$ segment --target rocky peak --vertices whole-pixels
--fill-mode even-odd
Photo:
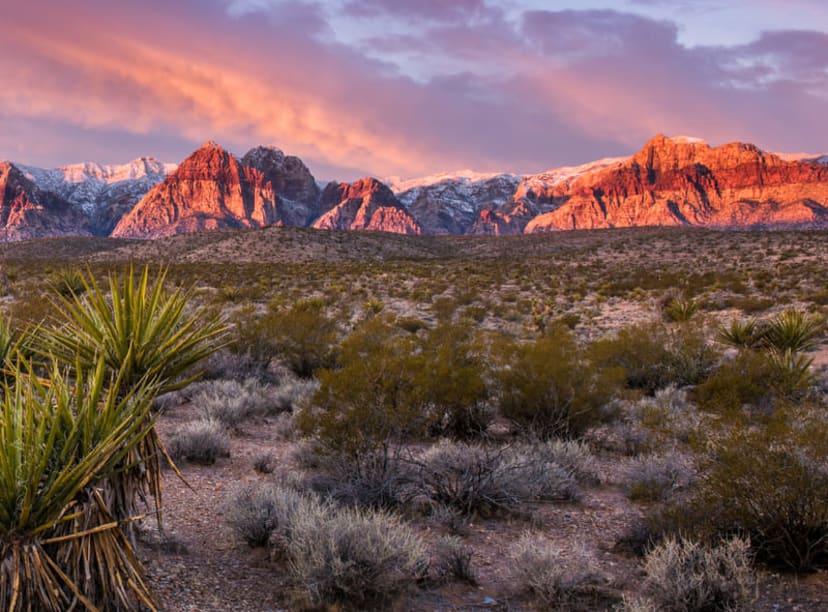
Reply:
[[[293,156],[286,156],[280,149],[270,146],[260,146],[252,149],[245,154],[241,161],[242,165],[256,170],[261,173],[261,182],[270,184],[272,191],[283,201],[286,218],[282,219],[286,225],[305,225],[320,213],[318,208],[320,191],[315,179],[308,168],[300,158]]]
[[[673,170],[693,164],[702,155],[711,149],[706,142],[685,137],[669,138],[662,134],[658,134],[647,142],[640,151],[630,159],[630,163],[637,165],[650,173],[655,173]]]
[[[372,230],[409,234],[421,234],[420,226],[397,199],[389,187],[377,179],[368,177],[360,179],[352,183],[328,183],[321,196],[321,210],[325,212],[313,223],[313,227],[320,229]]]
[[[786,161],[751,144],[731,143],[714,148],[694,139],[671,139],[658,134],[628,161],[595,173],[583,175],[556,194],[558,207],[536,217],[526,227],[527,232],[554,229],[571,229],[660,225],[694,225],[720,227],[823,227],[828,216],[828,169],[818,164]]]
[[[84,215],[69,203],[53,193],[42,190],[18,168],[10,163],[0,161],[0,240],[5,241],[54,236],[75,235],[90,235],[88,221]]]

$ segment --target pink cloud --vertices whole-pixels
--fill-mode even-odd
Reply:
[[[10,5],[0,26],[0,79],[0,157],[30,156],[19,161],[39,162],[78,148],[73,162],[109,149],[120,156],[164,152],[175,160],[209,137],[241,152],[257,143],[273,143],[306,159],[325,178],[347,178],[366,173],[409,176],[462,167],[526,171],[630,152],[655,132],[699,134],[713,141],[744,139],[770,148],[821,151],[828,148],[828,128],[824,122],[826,35],[810,32],[774,32],[739,48],[686,48],[678,43],[676,25],[612,11],[538,11],[526,13],[518,24],[506,20],[501,10],[476,0],[455,3],[366,0],[346,6],[350,13],[410,15],[419,19],[407,36],[375,37],[356,48],[338,41],[331,15],[316,4],[262,1],[243,10],[227,0],[126,3],[92,0],[79,4],[34,0]],[[403,54],[417,62],[430,78],[410,78],[396,56]],[[38,146],[20,146],[27,133],[38,136]]]

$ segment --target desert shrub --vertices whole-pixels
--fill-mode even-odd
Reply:
[[[553,464],[562,468],[571,474],[578,483],[594,484],[599,481],[599,470],[595,456],[587,444],[578,440],[570,440],[554,439],[515,446],[516,450],[520,450],[522,446],[526,449],[523,454],[536,457],[538,461],[546,465]]]
[[[270,411],[273,405],[273,400],[269,388],[252,377],[241,382],[229,380],[206,381],[200,385],[197,392],[193,394],[190,401],[197,409],[204,419],[214,419],[229,427],[235,426],[248,417],[255,414],[264,414]]]
[[[472,585],[477,585],[476,574],[472,565],[473,550],[459,538],[455,536],[443,536],[437,542],[435,548],[435,556],[433,566],[438,576],[443,579],[452,579],[465,582]]]
[[[811,382],[809,371],[810,360],[800,355],[795,355],[789,352],[782,355],[772,352],[759,352],[745,350],[723,364],[704,382],[693,391],[692,396],[702,409],[721,413],[736,414],[743,406],[760,407],[772,406],[776,400],[794,400],[804,396]]]
[[[326,499],[330,499],[344,505],[357,506],[379,509],[389,509],[404,506],[411,500],[410,481],[410,464],[401,460],[399,448],[379,450],[372,453],[365,452],[360,454],[358,458],[341,454],[325,455],[318,458],[317,472],[308,481],[308,486]]]
[[[538,534],[526,533],[510,549],[511,570],[514,582],[520,590],[528,591],[544,608],[558,610],[569,610],[583,607],[595,602],[598,591],[603,582],[603,577],[593,569],[596,565],[596,560],[582,550],[566,551],[555,547]]]
[[[264,452],[255,456],[253,462],[253,467],[256,472],[262,474],[272,474],[277,465],[275,456],[270,452]]]
[[[271,397],[270,410],[277,412],[293,412],[306,401],[308,401],[319,388],[319,382],[314,379],[301,379],[288,376],[282,376],[276,385],[271,389]]]
[[[759,558],[770,563],[785,565],[797,570],[806,570],[828,562],[828,440],[828,430],[823,422],[792,425],[788,422],[776,423],[749,431],[739,428],[722,438],[700,465],[698,491],[692,501],[697,516],[702,517],[701,532],[739,534],[748,537]]]
[[[683,443],[691,443],[695,441],[701,436],[702,426],[702,419],[696,406],[689,401],[687,391],[673,387],[669,387],[656,391],[654,397],[644,397],[631,405],[628,414],[629,418],[646,432],[647,444],[651,449],[658,446],[669,446],[676,442]]]
[[[624,484],[627,494],[632,500],[643,501],[661,501],[669,498],[678,490],[686,488],[694,481],[695,475],[691,461],[687,457],[674,453],[668,454],[654,454],[637,457],[628,467],[624,480]]]
[[[414,334],[421,330],[426,328],[425,322],[416,317],[397,317],[396,321],[396,325],[407,332]]]
[[[225,519],[235,533],[253,547],[266,545],[277,528],[287,532],[296,521],[296,513],[305,510],[306,499],[299,493],[291,489],[278,486],[273,483],[262,483],[258,482],[245,485],[232,493],[222,505]]]
[[[297,514],[286,540],[290,572],[303,587],[309,603],[315,606],[347,605],[359,608],[386,607],[397,597],[411,588],[424,577],[428,567],[424,545],[412,530],[395,517],[384,513],[345,508],[341,509]]]
[[[297,425],[304,434],[315,436],[323,450],[349,458],[358,466],[363,457],[372,463],[377,451],[387,457],[400,440],[424,430],[426,417],[423,413],[422,391],[418,384],[417,374],[420,368],[420,357],[415,337],[402,332],[384,317],[375,317],[365,322],[343,342],[337,368],[318,371],[320,386],[311,399],[297,414]]]
[[[471,326],[463,324],[443,323],[428,333],[423,345],[416,380],[430,417],[430,425],[433,432],[444,433],[463,439],[478,436],[487,429],[492,415],[487,403],[488,391],[484,378],[485,364],[480,351],[474,346]]]
[[[555,328],[536,341],[526,344],[520,344],[503,339],[495,348],[499,365],[494,374],[497,391],[497,402],[500,413],[522,430],[541,437],[576,437],[600,419],[602,405],[611,398],[612,382],[609,377],[603,377],[585,361],[570,332],[561,328]]]
[[[335,359],[335,344],[337,340],[337,322],[327,316],[324,303],[317,299],[298,300],[292,307],[285,309],[272,306],[262,315],[258,316],[249,310],[242,313],[237,323],[237,337],[233,347],[238,354],[249,353],[258,363],[266,365],[276,356],[300,378],[310,378],[317,369],[331,366]]]
[[[201,419],[186,423],[167,437],[167,451],[173,459],[183,459],[195,463],[211,465],[220,457],[230,457],[230,446],[229,437],[222,422],[211,419]]]
[[[250,378],[256,378],[265,382],[275,382],[273,375],[267,368],[268,364],[255,357],[250,351],[242,352],[237,352],[228,348],[224,348],[215,352],[202,362],[203,378],[208,380],[215,379],[229,379],[241,381]]]
[[[641,324],[619,330],[616,337],[596,341],[589,349],[590,358],[598,367],[622,370],[627,388],[640,389],[649,394],[671,385],[682,386],[697,384],[706,379],[717,360],[717,354],[708,344],[702,332],[690,327],[671,330],[659,324]]]
[[[426,451],[414,462],[417,469],[413,477],[414,490],[425,497],[433,505],[451,507],[466,516],[478,515],[485,516],[515,512],[529,502],[540,500],[570,500],[578,494],[574,475],[567,469],[552,462],[549,457],[529,446],[518,448],[491,448],[476,444],[467,444],[443,440]]]
[[[668,538],[649,552],[645,559],[645,572],[644,589],[657,609],[667,612],[692,612],[745,610],[752,600],[755,579],[749,553],[750,543],[737,537],[712,548],[686,539]]]

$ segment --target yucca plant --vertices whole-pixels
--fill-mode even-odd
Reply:
[[[90,272],[84,279],[85,294],[58,295],[55,307],[64,317],[61,325],[45,331],[38,350],[42,357],[52,356],[65,363],[76,363],[82,371],[102,360],[108,372],[118,374],[119,394],[127,396],[140,381],[153,380],[156,395],[182,388],[198,376],[189,373],[196,363],[211,353],[221,344],[226,328],[220,321],[206,315],[204,307],[189,313],[187,306],[192,293],[179,288],[171,293],[165,290],[166,270],[161,270],[151,284],[149,267],[145,267],[137,278],[132,264],[122,280],[114,273],[109,276],[109,292],[101,289]],[[161,505],[161,455],[173,466],[154,428],[125,457],[123,470],[112,477],[109,488],[110,506],[116,518],[121,519],[137,514],[137,500],[153,496],[158,513]]]
[[[47,281],[53,290],[62,295],[68,297],[74,294],[79,295],[86,290],[83,273],[76,268],[65,268],[54,272],[48,276]]]
[[[687,322],[696,314],[699,308],[698,303],[694,300],[681,297],[675,297],[664,306],[663,312],[665,319],[671,322]]]
[[[778,315],[770,321],[764,334],[764,341],[767,346],[777,351],[782,352],[788,351],[797,352],[805,351],[815,347],[820,343],[823,335],[825,324],[823,320],[816,316],[807,316],[803,312],[795,310],[788,310]]]
[[[718,334],[719,340],[725,344],[737,348],[757,349],[763,344],[765,329],[752,319],[743,321],[734,319],[728,327],[721,327]]]
[[[226,328],[221,322],[207,315],[204,307],[192,312],[186,312],[191,293],[180,288],[171,293],[165,290],[166,270],[162,269],[151,284],[149,267],[145,266],[138,279],[131,264],[122,281],[114,272],[109,277],[109,292],[102,290],[90,272],[83,280],[85,296],[74,292],[67,296],[58,295],[55,306],[62,315],[59,327],[46,334],[45,353],[68,363],[79,361],[83,367],[89,367],[102,355],[111,372],[122,372],[124,389],[128,388],[146,376],[157,381],[159,394],[183,388],[198,376],[181,379],[194,365],[214,351],[221,342]]]
[[[151,595],[143,580],[143,569],[104,499],[110,478],[122,467],[125,458],[151,432],[154,422],[151,413],[153,386],[142,380],[126,394],[120,392],[118,376],[110,377],[102,359],[89,371],[77,366],[71,380],[53,363],[44,379],[35,376],[31,364],[20,358],[12,365],[14,385],[4,383],[0,411],[0,604],[9,611],[30,610],[62,611],[76,608],[137,610],[143,606],[154,607]]]

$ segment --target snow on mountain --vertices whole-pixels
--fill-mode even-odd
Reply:
[[[778,152],[773,154],[775,155],[784,161],[791,162],[808,162],[824,164],[828,164],[828,154],[800,153],[778,153]]]
[[[568,184],[574,180],[586,174],[599,171],[620,164],[630,158],[624,157],[614,157],[601,159],[580,165],[555,168],[538,174],[524,176],[515,195],[516,199],[525,198],[530,201],[547,201],[550,190],[561,185]]]
[[[463,233],[474,221],[479,211],[485,208],[499,207],[510,201],[522,177],[510,174],[480,173],[469,170],[463,170],[457,172],[434,175],[417,179],[403,180],[393,177],[386,180],[401,202],[418,220],[426,233]]]
[[[42,190],[54,193],[80,208],[89,216],[93,216],[100,207],[106,206],[114,200],[126,198],[138,200],[152,187],[163,180],[167,175],[175,170],[176,164],[163,163],[152,158],[140,158],[124,164],[114,165],[106,165],[90,162],[63,166],[53,169],[47,169],[15,164],[20,170]]]
[[[695,144],[704,145],[708,143],[705,139],[697,137],[684,135],[679,135],[668,138],[673,142],[677,144]]]
[[[452,183],[460,185],[465,185],[483,182],[492,179],[499,177],[520,179],[516,175],[505,173],[482,173],[467,169],[446,173],[440,173],[425,177],[410,179],[402,179],[396,176],[384,178],[383,182],[388,185],[395,194],[399,194],[410,191],[417,188],[429,187],[437,184],[446,183]]]

